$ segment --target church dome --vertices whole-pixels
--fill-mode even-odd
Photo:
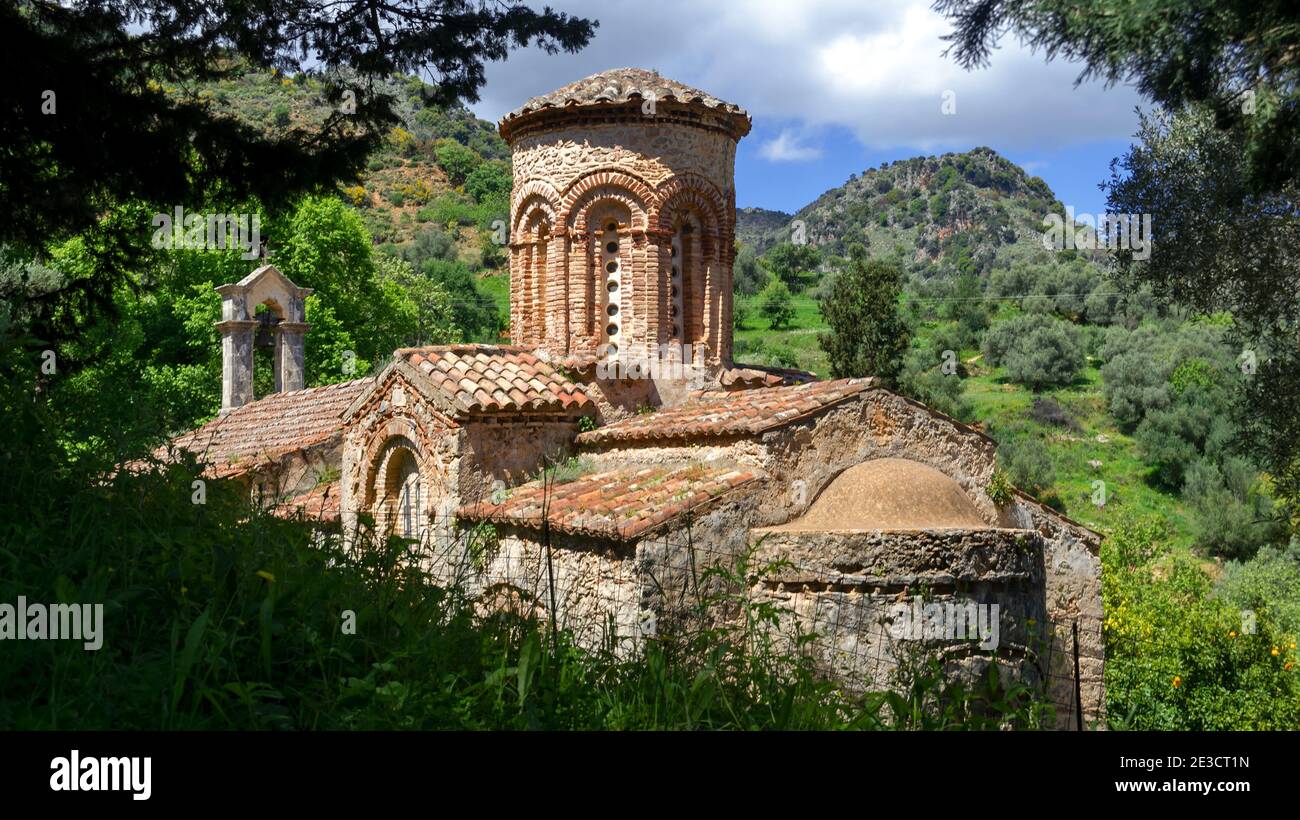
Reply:
[[[648,100],[654,100],[656,105],[695,111],[699,116],[700,124],[723,128],[736,140],[746,135],[752,126],[749,116],[740,106],[726,102],[708,93],[662,76],[655,72],[637,68],[618,68],[600,72],[551,92],[531,98],[519,108],[507,114],[499,124],[500,134],[508,141],[526,130],[565,119],[565,115],[627,111],[643,117],[641,106]]]
[[[845,470],[825,488],[803,516],[778,529],[783,530],[815,531],[941,529],[977,529],[989,527],[959,484],[937,469],[915,461],[897,458],[881,458],[860,463]]]

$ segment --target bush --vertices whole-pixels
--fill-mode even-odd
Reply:
[[[1239,560],[1249,559],[1262,547],[1284,543],[1286,535],[1286,526],[1255,467],[1243,458],[1227,457],[1218,465],[1208,459],[1197,459],[1186,469],[1182,492],[1183,498],[1190,506],[1198,546],[1216,555]]]
[[[1013,435],[1006,438],[998,447],[998,463],[1012,484],[1034,496],[1047,495],[1056,481],[1056,473],[1047,449],[1042,442],[1032,437],[1021,435]]]
[[[963,389],[962,378],[964,374],[962,364],[957,360],[951,373],[945,373],[943,352],[952,348],[943,348],[938,340],[933,340],[930,345],[914,346],[906,355],[897,385],[899,392],[925,404],[930,408],[954,417],[963,417],[966,408],[962,400]]]
[[[1035,421],[1045,425],[1065,428],[1077,432],[1081,430],[1080,425],[1053,397],[1035,397],[1029,416]]]
[[[1107,661],[1105,675],[1109,722],[1116,729],[1198,731],[1300,729],[1300,678],[1295,671],[1294,637],[1283,634],[1271,619],[1257,618],[1255,634],[1243,634],[1241,607],[1211,595],[1211,581],[1191,554],[1169,551],[1164,526],[1157,520],[1126,519],[1102,542],[1104,625]]]
[[[1274,626],[1281,635],[1293,642],[1300,636],[1300,541],[1292,541],[1288,546],[1264,547],[1248,561],[1229,561],[1215,589],[1216,595],[1235,608],[1254,612],[1257,622],[1263,620]]]

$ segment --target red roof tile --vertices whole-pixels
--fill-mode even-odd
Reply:
[[[660,409],[652,413],[634,416],[579,435],[577,443],[586,444],[695,436],[752,435],[792,422],[858,394],[872,386],[870,379],[852,379],[781,387],[759,388],[722,394],[717,398],[700,397],[680,406]]]
[[[456,415],[521,411],[579,413],[594,408],[594,404],[580,386],[526,348],[467,344],[400,349],[394,354],[426,377],[428,384],[444,395]]]
[[[756,365],[738,364],[736,366],[722,372],[720,376],[720,382],[725,387],[742,386],[760,386],[773,387],[787,385],[808,383],[816,380],[816,373],[790,368],[781,368]]]
[[[305,518],[312,521],[333,522],[340,520],[341,502],[341,483],[337,481],[325,482],[278,505],[272,510],[273,514],[283,518],[290,518],[300,514]]]
[[[216,477],[231,477],[240,475],[277,460],[286,454],[325,442],[341,432],[341,415],[354,399],[373,384],[373,377],[296,391],[274,393],[238,408],[172,440],[173,447],[188,451],[213,467],[208,473]],[[159,456],[166,457],[166,451],[160,451]]]
[[[547,502],[547,516],[552,530],[562,533],[629,540],[637,537],[693,509],[760,478],[758,471],[725,466],[659,464],[627,467],[591,474],[567,482],[552,484]],[[512,489],[508,498],[499,504],[484,502],[467,504],[458,509],[458,517],[470,521],[490,521],[537,529],[542,525],[543,487],[539,480]]]

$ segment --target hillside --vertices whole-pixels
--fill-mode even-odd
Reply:
[[[782,229],[787,227],[793,215],[784,212],[755,207],[737,208],[736,229],[736,236],[739,241],[754,248],[760,253],[764,252],[775,243]]]
[[[428,104],[423,93],[425,86],[418,78],[393,78],[378,90],[397,98],[400,124],[393,129],[383,146],[370,157],[367,168],[353,185],[344,186],[341,195],[360,212],[375,243],[403,244],[412,240],[424,225],[435,224],[445,230],[454,222],[457,244],[468,261],[476,249],[479,222],[491,223],[472,211],[478,203],[463,194],[464,180],[452,180],[436,158],[439,141],[451,140],[472,151],[477,160],[498,163],[507,170],[509,153],[494,124],[478,119],[462,105],[443,107]],[[250,70],[233,78],[209,84],[199,92],[237,118],[266,130],[283,130],[319,124],[332,111],[319,82],[302,76],[292,77]]]
[[[1064,209],[1047,184],[986,147],[970,151],[895,161],[853,176],[843,185],[829,190],[781,224],[765,214],[766,219],[740,217],[746,224],[745,241],[761,252],[776,243],[791,241],[793,224],[802,223],[805,241],[820,248],[824,254],[844,255],[850,242],[862,242],[874,256],[893,257],[924,278],[937,274],[976,273],[984,277],[997,268],[1009,268],[1017,262],[1052,266],[1059,254],[1042,247],[1043,216]]]

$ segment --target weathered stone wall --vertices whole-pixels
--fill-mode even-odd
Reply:
[[[642,598],[647,577],[640,569],[635,547],[586,539],[574,539],[557,534],[553,537],[548,568],[547,552],[536,531],[500,526],[497,544],[489,546],[478,565],[470,572],[461,587],[476,597],[483,608],[514,608],[520,604],[545,624],[553,610],[557,627],[571,631],[577,644],[592,651],[610,647],[623,657],[638,651],[644,632],[653,630],[653,615],[643,608]]]
[[[341,460],[343,445],[341,437],[329,440],[321,444],[293,452],[270,464],[261,465],[254,471],[240,478],[249,489],[250,499],[266,508],[286,503],[296,496],[314,488],[323,480],[337,474]]]
[[[949,673],[974,683],[994,663],[1008,677],[1036,686],[1046,675],[1041,543],[1034,532],[1002,529],[960,530],[929,530],[844,532],[797,532],[757,530],[752,533],[758,563],[789,562],[751,589],[756,599],[774,601],[783,611],[781,634],[787,638],[798,633],[816,636],[807,646],[819,668],[856,691],[887,689],[897,683],[897,671],[908,664],[908,652],[931,652],[942,658]],[[897,621],[897,607],[915,602],[941,606],[998,605],[997,645],[981,649],[978,637],[914,635]]]
[[[843,469],[866,460],[884,457],[909,458],[935,467],[959,483],[990,526],[1034,531],[1041,540],[1043,600],[1051,631],[1051,645],[1042,652],[1048,660],[1052,701],[1064,705],[1056,712],[1062,729],[1076,726],[1074,708],[1073,629],[1078,623],[1081,691],[1085,726],[1103,724],[1105,707],[1099,536],[1022,494],[1000,509],[986,495],[995,464],[996,445],[990,438],[880,388],[820,413],[757,437],[700,438],[695,440],[636,442],[583,448],[598,465],[713,459],[758,467],[770,476],[756,495],[760,500],[745,527],[762,527],[783,524],[804,513],[820,492]]]
[[[622,442],[582,448],[599,463],[723,460],[759,468],[768,474],[767,496],[757,519],[750,526],[770,526],[784,523],[804,513],[825,486],[848,467],[872,459],[890,457],[904,458],[930,465],[957,481],[990,525],[998,523],[998,511],[985,492],[995,464],[996,444],[988,437],[886,390],[874,389],[807,418],[754,437],[710,437],[702,435],[675,441]]]
[[[1103,612],[1101,590],[1100,536],[1023,494],[1019,494],[1002,512],[1007,525],[1034,530],[1042,540],[1046,606],[1052,626],[1051,668],[1055,702],[1074,704],[1072,687],[1074,675],[1074,628],[1077,623],[1082,722],[1085,729],[1104,725],[1105,716]],[[1076,709],[1057,709],[1058,728],[1074,729],[1078,724]]]
[[[510,487],[538,477],[545,463],[556,463],[569,457],[573,451],[578,422],[574,419],[556,420],[552,418],[520,416],[485,417],[462,421],[459,433],[459,451],[461,459],[457,485],[457,504],[470,503],[489,496],[494,486]]]

